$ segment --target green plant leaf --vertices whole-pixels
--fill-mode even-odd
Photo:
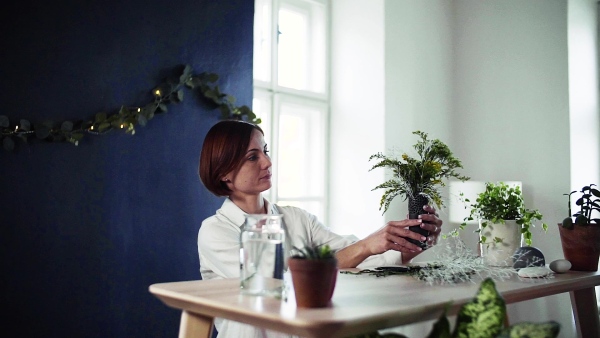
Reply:
[[[561,326],[558,322],[554,321],[551,321],[543,323],[538,323],[524,322],[515,324],[509,327],[504,329],[496,338],[520,338],[524,337],[533,338],[553,338],[558,337],[560,330]]]
[[[486,278],[481,284],[479,289],[474,299],[468,303],[462,306],[458,314],[455,329],[452,336],[464,338],[475,337],[494,337],[501,332],[506,312],[505,302],[501,295],[496,290],[494,281],[490,278]]]

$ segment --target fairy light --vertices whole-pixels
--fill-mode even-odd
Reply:
[[[239,119],[245,115],[254,123],[258,124],[261,123],[260,119],[256,118],[249,108],[244,106],[245,110],[241,110],[226,100],[219,99],[215,99],[215,92],[220,97],[221,94],[216,86],[212,84],[219,78],[216,74],[211,74],[212,76],[208,78],[205,77],[187,76],[177,84],[174,84],[173,94],[185,86],[186,82],[193,80],[198,80],[201,84],[200,88],[206,88],[200,93],[207,98],[221,104],[225,103],[224,107],[227,109],[230,117],[235,116]],[[102,121],[96,120],[77,131],[97,135],[103,135],[117,128],[109,123],[113,116],[105,116]],[[14,131],[10,132],[13,126],[3,127],[0,126],[0,132],[3,135],[12,135],[21,137],[25,139],[36,133],[36,130],[28,130],[15,126]],[[163,96],[162,88],[167,88],[162,85],[150,91],[155,97],[153,104],[155,109],[161,105],[171,103],[169,91],[167,90],[165,99]],[[137,118],[136,114],[142,114],[145,108],[139,107],[130,107],[114,115],[120,114],[126,115],[121,119],[129,121],[129,118]],[[136,133],[135,129],[138,120],[131,122],[124,122],[120,124],[120,129],[126,129],[132,136]],[[192,72],[191,67],[186,66],[186,73]],[[78,145],[78,140],[70,139],[71,143]],[[0,118],[5,118],[5,116],[0,115]],[[151,115],[146,119],[152,119]],[[52,133],[57,132],[53,128]],[[9,150],[5,145],[5,150]],[[228,94],[223,96],[230,97]],[[94,126],[98,123],[98,127]]]

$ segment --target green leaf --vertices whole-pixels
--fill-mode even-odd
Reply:
[[[45,124],[39,124],[35,125],[35,132],[38,139],[44,139],[51,135],[50,134],[51,128],[49,127]]]
[[[177,91],[175,96],[175,100],[178,102],[179,102],[183,101],[184,95],[183,91],[181,89]]]
[[[473,337],[494,337],[501,332],[506,312],[505,302],[501,295],[496,290],[494,281],[488,277],[482,282],[478,291],[474,299],[461,307],[458,314],[455,329],[453,333],[453,337],[462,337],[466,338]]]
[[[73,130],[73,123],[70,121],[64,121],[61,125],[61,130],[64,131],[69,132]]]
[[[543,323],[538,323],[524,322],[516,324],[504,329],[496,338],[520,338],[524,337],[533,338],[553,338],[558,337],[560,330],[561,326],[558,322],[554,321],[550,321]]]
[[[449,321],[447,317],[447,311],[448,307],[447,305],[442,314],[439,318],[434,324],[431,331],[426,338],[451,338],[451,330]]]
[[[100,123],[106,120],[107,118],[107,114],[103,112],[102,112],[95,115],[95,123]]]
[[[29,121],[25,119],[21,119],[20,122],[20,129],[26,131],[30,131],[31,129],[31,125]]]
[[[107,122],[103,122],[99,124],[98,127],[99,132],[103,132],[107,130],[111,127],[111,124]]]
[[[191,77],[192,71],[192,67],[189,65],[185,65],[185,66],[182,73],[179,78],[179,82],[181,83],[185,83]]]
[[[147,120],[145,116],[141,114],[139,115],[138,115],[137,119],[138,123],[142,126],[146,126],[147,122]]]

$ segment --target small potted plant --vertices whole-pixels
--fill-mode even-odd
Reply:
[[[336,283],[338,270],[337,265],[337,260],[334,253],[328,245],[316,246],[306,245],[302,248],[293,247],[297,252],[288,258],[288,265],[291,275],[297,307],[306,307],[311,308],[328,306],[332,298]]]
[[[392,170],[393,177],[371,190],[384,189],[385,191],[380,201],[380,209],[385,213],[393,199],[398,196],[408,199],[409,219],[416,219],[420,214],[424,213],[423,206],[431,202],[439,209],[444,207],[440,190],[445,184],[444,180],[455,178],[463,182],[471,178],[459,174],[456,169],[463,168],[461,161],[455,157],[447,145],[438,139],[429,139],[427,133],[420,131],[414,131],[413,134],[421,137],[414,146],[418,157],[409,156],[406,152],[402,154],[401,159],[379,153],[370,156],[369,161],[373,160],[377,161],[370,170],[378,168],[387,168]],[[428,232],[417,226],[412,226],[410,229],[428,237]],[[410,241],[426,249],[426,242],[416,241],[411,239]]]
[[[486,188],[484,192],[479,193],[475,202],[467,206],[470,210],[469,216],[465,217],[464,222],[460,225],[460,229],[464,229],[468,221],[479,220],[479,227],[476,231],[479,235],[479,241],[481,252],[487,262],[493,265],[512,265],[512,257],[514,253],[521,245],[523,238],[527,246],[532,246],[532,237],[531,228],[535,226],[535,221],[541,221],[543,216],[537,209],[526,209],[520,186],[510,186],[504,182],[486,182]],[[547,231],[547,224],[542,222],[543,231]],[[470,199],[464,199],[464,203],[470,203]]]
[[[600,252],[600,193],[595,184],[585,185],[580,191],[574,191],[563,195],[568,196],[568,217],[563,220],[559,225],[559,231],[564,255],[567,260],[571,262],[571,270],[582,271],[597,271]],[[574,203],[580,208],[574,213],[572,213],[571,204],[571,196],[578,192],[580,196]]]

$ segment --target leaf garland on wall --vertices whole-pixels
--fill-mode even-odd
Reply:
[[[204,72],[198,75],[193,75],[192,66],[185,65],[179,76],[167,79],[152,90],[153,101],[138,107],[122,106],[117,112],[110,114],[105,112],[97,113],[92,119],[75,121],[66,120],[60,123],[49,121],[32,124],[29,120],[20,119],[18,124],[12,126],[9,119],[6,115],[0,115],[0,134],[4,150],[13,151],[18,140],[30,145],[29,139],[34,139],[52,142],[69,142],[77,146],[85,135],[103,135],[113,130],[122,130],[129,134],[134,135],[136,126],[145,126],[155,115],[167,113],[169,104],[182,102],[184,95],[184,88],[197,89],[209,101],[215,104],[220,111],[222,119],[238,119],[260,124],[260,121],[248,106],[235,106],[235,97],[221,92],[215,83],[219,78],[217,74]]]

